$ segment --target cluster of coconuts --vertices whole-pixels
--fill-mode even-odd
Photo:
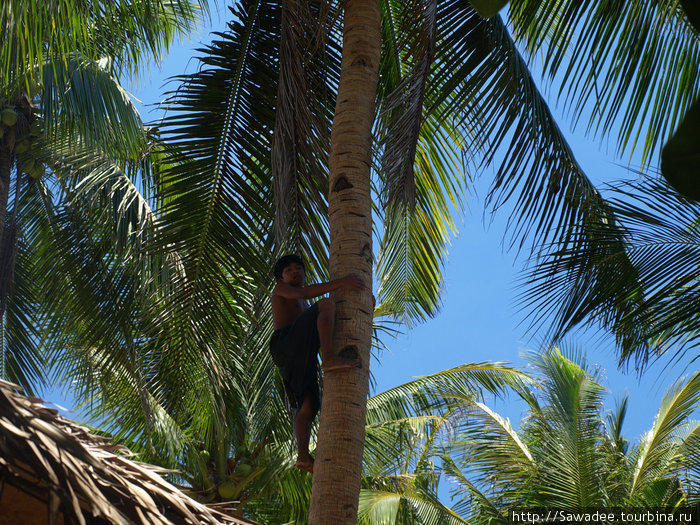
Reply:
[[[40,178],[44,175],[44,166],[42,162],[38,161],[31,154],[33,134],[30,133],[29,116],[25,115],[23,111],[15,107],[5,107],[0,112],[0,140],[10,129],[14,130],[14,144],[12,152],[16,157],[23,172],[36,180]]]
[[[225,500],[230,500],[236,498],[247,484],[251,481],[254,468],[250,463],[251,459],[245,455],[243,455],[237,459],[229,459],[228,464],[229,469],[225,479],[218,484],[217,490],[220,497]]]

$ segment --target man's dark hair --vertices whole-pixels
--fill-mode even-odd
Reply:
[[[297,263],[303,267],[305,271],[305,266],[303,260],[298,255],[292,254],[282,256],[275,264],[274,267],[274,275],[275,279],[281,279],[284,268],[293,263]]]

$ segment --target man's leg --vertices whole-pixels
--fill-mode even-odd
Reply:
[[[318,301],[318,314],[317,323],[320,345],[321,349],[322,365],[324,372],[340,369],[345,369],[359,367],[361,363],[359,358],[346,358],[332,354],[332,340],[335,316],[335,304],[333,300],[329,298],[325,298]]]
[[[299,469],[304,470],[313,474],[313,459],[310,454],[309,447],[310,436],[312,423],[317,411],[315,408],[311,395],[308,393],[297,414],[295,421],[295,436],[297,441],[298,451],[298,455],[296,465]]]

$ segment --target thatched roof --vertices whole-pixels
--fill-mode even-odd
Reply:
[[[251,524],[246,520],[232,517],[203,505],[184,494],[161,477],[162,469],[128,459],[129,451],[60,416],[57,411],[43,405],[43,400],[22,395],[20,387],[0,380],[0,515],[5,525],[40,523],[123,524],[189,524],[194,525]]]

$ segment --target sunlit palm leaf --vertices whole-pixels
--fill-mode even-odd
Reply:
[[[140,118],[128,94],[113,75],[107,70],[108,60],[94,61],[73,54],[66,57],[65,62],[44,66],[47,71],[41,94],[41,108],[43,120],[46,124],[44,132],[52,140],[63,140],[69,143],[81,141],[107,152],[114,157],[124,159],[137,160],[145,148],[146,138]]]
[[[61,59],[76,53],[91,60],[109,56],[116,59],[114,73],[138,71],[139,67],[151,57],[159,59],[175,38],[191,29],[202,13],[199,6],[207,7],[206,1],[196,3],[178,0],[94,2],[81,2],[73,0],[58,0],[50,2],[37,2],[22,0],[6,0],[0,8],[0,90],[4,94],[28,90],[32,84],[45,78],[40,66],[53,62],[60,68],[46,72],[61,84],[65,79],[60,73]]]
[[[630,492],[632,497],[644,487],[645,483],[663,476],[668,470],[669,456],[673,456],[679,444],[674,438],[679,428],[687,424],[686,420],[700,404],[700,372],[696,372],[684,382],[679,381],[669,389],[663,398],[652,428],[643,438],[634,471]]]
[[[566,508],[575,509],[609,505],[605,491],[600,489],[605,464],[603,453],[599,447],[602,424],[601,418],[604,390],[592,374],[579,364],[563,358],[556,348],[540,354],[536,359],[536,365],[546,379],[545,398],[547,402],[542,414],[546,430],[542,435],[540,458],[541,462],[538,479],[541,488],[556,504]]]
[[[378,249],[376,273],[382,309],[398,319],[409,324],[421,321],[437,313],[443,286],[442,277],[442,267],[446,259],[450,236],[457,232],[452,215],[459,206],[460,192],[463,187],[453,174],[458,173],[456,160],[449,146],[450,138],[442,135],[444,131],[436,122],[426,121],[422,124],[412,180],[415,194],[413,202],[399,199],[389,201],[381,214],[384,232]]]
[[[682,470],[681,474],[684,478],[685,485],[691,488],[689,495],[690,503],[697,503],[700,496],[694,488],[700,486],[700,421],[690,421],[687,426],[687,429],[680,438],[680,444],[677,451],[678,467]]]
[[[469,522],[465,519],[439,501],[435,494],[427,493],[420,491],[420,494],[413,494],[405,498],[407,503],[411,507],[414,514],[419,519],[421,523],[437,523],[449,525],[468,525]],[[412,524],[412,521],[407,522]]]
[[[431,68],[436,42],[437,5],[433,2],[382,2],[384,40],[379,91],[379,117],[377,123],[377,151],[380,158],[377,169],[380,186],[377,197],[383,208],[379,209],[383,232],[378,252],[376,272],[382,309],[402,321],[410,324],[422,321],[438,312],[442,283],[442,267],[445,260],[450,236],[456,233],[452,214],[461,207],[461,194],[464,189],[460,163],[454,150],[456,141],[448,122],[440,122],[433,113],[423,111],[430,94]]]
[[[451,422],[455,427],[455,439],[447,442],[442,462],[444,473],[457,484],[452,496],[459,498],[454,510],[473,523],[505,523],[511,518],[510,511],[538,507],[553,507],[575,511],[594,506],[607,508],[624,503],[635,508],[651,508],[672,510],[695,499],[693,483],[697,475],[698,422],[687,422],[687,417],[698,404],[697,373],[686,383],[680,383],[667,394],[653,428],[640,445],[628,450],[618,428],[611,433],[603,423],[602,388],[597,379],[598,371],[589,369],[579,351],[568,359],[558,350],[553,348],[530,357],[542,388],[536,393],[538,401],[528,400],[529,410],[516,433],[509,422],[484,405],[476,402],[467,417],[457,413]],[[621,424],[622,408],[612,426]]]
[[[393,492],[384,492],[368,489],[361,489],[360,494],[358,513],[358,523],[377,525],[393,525],[395,524],[402,496]]]
[[[529,383],[529,378],[525,373],[501,363],[478,363],[464,365],[406,383],[371,397],[368,401],[367,412],[367,424],[401,418],[418,411],[437,410],[436,414],[464,404],[469,404],[479,397],[484,390],[496,394],[503,394],[508,387]]]
[[[527,479],[532,475],[535,463],[532,453],[513,428],[509,420],[501,416],[482,403],[473,403],[473,409],[461,424],[457,431],[459,437],[450,448],[450,454],[457,463],[482,476],[485,484],[493,485],[490,490],[499,490]]]

